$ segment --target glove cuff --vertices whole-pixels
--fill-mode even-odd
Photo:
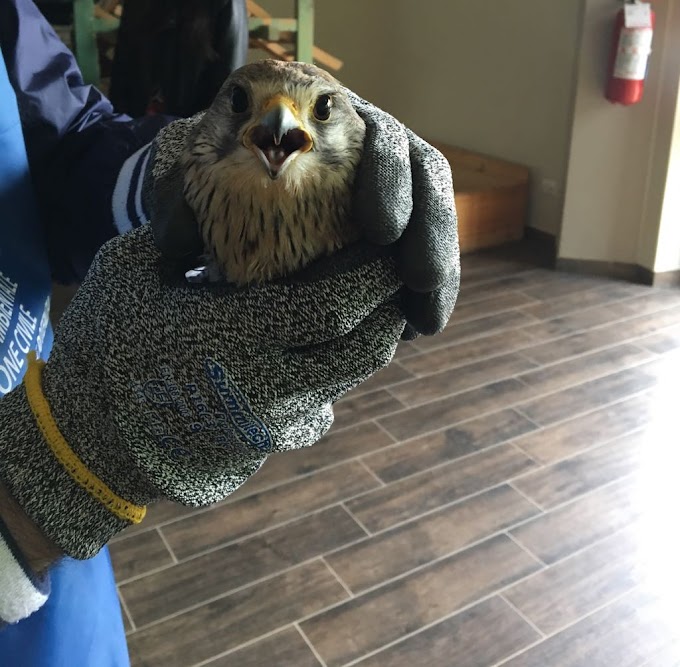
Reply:
[[[23,384],[5,397],[0,405],[0,473],[12,495],[24,511],[53,542],[69,556],[81,559],[92,557],[117,533],[132,523],[139,523],[145,515],[145,508],[131,503],[120,497],[87,468],[60,433],[41,388],[41,372],[43,365],[33,354],[29,356],[29,366]]]
[[[29,616],[42,607],[49,595],[50,589],[50,582],[48,574],[39,578],[28,566],[11,534],[4,523],[0,519],[0,629],[4,623],[15,623]]]

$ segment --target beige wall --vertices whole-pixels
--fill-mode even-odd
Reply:
[[[611,0],[586,0],[582,42],[578,66],[578,80],[562,230],[559,252],[560,257],[641,265],[651,270],[656,268],[657,241],[674,123],[680,73],[680,14],[678,0],[653,3],[657,11],[658,28],[655,34],[644,101],[638,105],[628,108],[610,104],[603,96],[613,11]]]
[[[345,84],[399,118],[422,135],[525,164],[533,168],[531,226],[560,236],[559,257],[636,264],[658,271],[680,269],[680,126],[676,122],[680,60],[680,0],[655,0],[658,19],[644,103],[631,108],[616,107],[605,100],[604,89],[613,18],[620,5],[616,0],[526,0],[514,3],[496,0],[316,0],[316,42],[346,62],[339,75]],[[263,6],[284,16],[294,9],[291,0],[262,0]]]
[[[316,43],[346,61],[338,76],[349,87],[399,118],[421,135],[525,164],[532,168],[533,186],[531,225],[555,234],[559,231],[567,156],[581,0],[524,0],[517,2],[498,0],[316,0]],[[292,3],[272,0],[261,2],[268,10],[283,14],[292,10]],[[542,189],[542,180],[547,180],[549,193]]]

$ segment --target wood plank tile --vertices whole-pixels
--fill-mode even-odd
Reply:
[[[563,362],[524,373],[517,378],[534,388],[537,393],[549,393],[612,373],[636,366],[654,357],[650,352],[637,347],[631,344],[623,344]]]
[[[384,529],[433,509],[501,484],[508,479],[533,469],[536,465],[527,457],[509,445],[502,445],[466,458],[407,478],[354,499],[347,504],[351,512],[372,532]]]
[[[504,664],[504,667],[639,667],[650,654],[660,648],[669,635],[664,619],[655,599],[644,593],[635,590],[631,594],[588,617],[571,627]]]
[[[490,335],[477,340],[468,341],[407,357],[401,361],[402,365],[415,375],[426,375],[483,359],[489,357],[498,356],[519,350],[536,343],[536,339],[524,330],[517,329]]]
[[[500,536],[355,599],[301,623],[302,629],[329,667],[342,665],[443,617],[468,604],[538,569],[539,565],[505,536]],[[442,581],[448,582],[448,586],[442,586]]]
[[[156,527],[170,521],[187,517],[206,510],[208,508],[200,508],[185,506],[166,500],[151,504],[147,508],[147,513],[144,519],[141,523],[132,525],[114,537],[109,543],[111,544],[135,534],[140,534],[148,531],[152,531]]]
[[[515,353],[487,359],[408,381],[390,388],[390,393],[398,398],[401,402],[410,407],[416,406],[455,393],[525,372],[537,368],[536,364],[520,354]]]
[[[635,530],[627,529],[517,584],[504,593],[505,597],[542,631],[547,634],[552,634],[621,596],[641,582],[640,568],[635,564],[639,546],[639,538]]]
[[[349,396],[355,397],[359,395],[369,393],[415,377],[394,359],[388,366],[379,371],[365,382],[352,390]]]
[[[654,374],[646,370],[645,365],[622,371],[597,379],[586,382],[576,387],[569,388],[523,404],[519,406],[522,413],[539,425],[546,425],[573,417],[577,415],[620,400],[653,387],[658,382]]]
[[[132,632],[133,628],[128,615],[126,612],[121,600],[121,614],[123,622],[124,631],[126,635],[131,632]]]
[[[311,614],[346,598],[347,594],[323,563],[313,562],[190,611],[136,632],[127,638],[132,662],[147,667],[185,667],[210,658],[290,623],[301,617]]]
[[[495,278],[508,276],[535,268],[527,262],[521,260],[491,257],[485,253],[483,254],[464,254],[461,258],[461,275],[462,279],[466,284],[470,285],[475,282],[484,281]]]
[[[529,327],[528,331],[543,339],[549,339],[607,325],[607,331],[611,332],[615,327],[615,323],[631,320],[644,327],[646,320],[641,316],[648,315],[663,318],[667,317],[661,311],[680,305],[680,299],[674,296],[672,300],[660,293],[653,292],[642,297],[627,298],[595,307],[584,306],[576,311],[545,321],[540,324]],[[676,321],[675,316],[671,314],[671,321]]]
[[[541,320],[547,320],[563,316],[581,310],[598,306],[603,306],[629,297],[634,293],[628,285],[616,283],[608,283],[603,286],[598,286],[593,289],[574,293],[555,299],[540,301],[536,303],[522,307],[522,310]]]
[[[641,365],[640,368],[657,378],[658,384],[652,393],[673,392],[680,387],[680,350],[674,350],[666,352],[662,355],[656,355],[652,360]]]
[[[624,318],[616,308],[618,303],[583,309],[529,326],[527,330],[538,339],[547,340],[564,337],[579,332],[598,328]]]
[[[663,354],[680,349],[680,327],[671,327],[659,333],[645,337],[635,342],[640,346],[657,354]]]
[[[293,628],[288,628],[271,636],[208,663],[206,667],[264,667],[320,667],[321,663],[316,658],[298,631]]]
[[[459,304],[465,304],[484,299],[502,297],[503,294],[513,291],[522,290],[538,284],[545,284],[555,280],[555,275],[552,271],[532,268],[509,276],[490,277],[486,280],[477,281],[467,285],[463,283],[459,295]]]
[[[554,339],[554,325],[545,325],[534,325],[526,331],[528,336],[532,332],[543,339],[536,340],[535,344],[522,351],[526,356],[540,365],[547,365],[592,352],[599,349],[619,344],[634,336],[623,336],[620,331],[613,331],[607,326],[588,331],[583,331]]]
[[[398,440],[404,440],[432,431],[454,425],[461,421],[476,417],[483,413],[499,410],[523,400],[533,393],[528,386],[514,379],[506,379],[425,404],[404,410],[379,420],[380,425]],[[541,406],[537,405],[534,411],[538,413]]]
[[[511,531],[513,536],[544,562],[550,564],[562,559],[629,525],[640,516],[642,509],[636,497],[634,484],[629,480],[622,480],[539,517]]]
[[[357,395],[349,394],[336,403],[333,408],[335,417],[333,426],[337,429],[355,425],[360,422],[379,417],[399,410],[405,407],[401,402],[385,390],[380,389],[369,393]]]
[[[370,607],[341,617],[339,642],[334,643],[335,623],[327,621],[324,642],[356,648],[358,664],[379,667],[422,664],[491,667],[537,637],[523,615],[550,633],[564,627],[620,594],[654,568],[645,557],[665,550],[645,540],[645,553],[637,556],[621,538],[645,525],[653,501],[656,520],[672,526],[672,507],[660,482],[651,500],[645,481],[672,442],[677,386],[673,354],[680,351],[680,292],[540,270],[533,257],[494,251],[463,257],[463,287],[454,316],[443,335],[400,344],[394,362],[339,403],[340,426],[313,448],[272,457],[262,471],[234,495],[212,508],[198,509],[163,503],[152,507],[144,523],[116,537],[112,551],[133,578],[120,593],[137,586],[141,631],[131,631],[134,665],[190,665],[205,660],[218,667],[231,664],[321,666],[293,624],[315,600],[316,586],[305,573],[298,580],[309,586],[303,594],[291,573],[318,564],[322,598],[329,589],[344,609],[351,604],[334,575],[342,576],[363,599],[386,593],[375,620]],[[680,667],[680,638],[652,635],[668,620],[653,606],[651,630],[613,612],[609,623],[594,623],[543,654],[535,647],[526,652],[527,664],[545,667]],[[475,603],[475,595],[492,595],[474,577],[491,566],[502,576],[503,558],[478,555],[460,569],[442,567],[426,584],[405,585],[391,597],[391,587],[473,550],[504,531],[550,566],[513,587],[510,605],[501,595]],[[175,533],[188,555],[180,566],[162,565],[155,575],[146,571],[162,554],[155,527]],[[634,446],[615,447],[614,441],[644,428],[659,456],[648,451],[638,476]],[[369,537],[340,505],[349,495],[364,514],[374,534]],[[547,421],[539,428],[523,414],[523,408],[532,404]],[[647,375],[640,394],[633,375],[619,375],[632,368]],[[236,593],[256,589],[252,598],[219,604]],[[524,492],[552,507],[542,515]],[[481,589],[466,596],[457,587],[468,585]],[[645,600],[634,602],[647,623]],[[473,606],[461,613],[457,595]],[[381,422],[398,417],[388,434]],[[541,473],[529,458],[550,466]],[[361,661],[365,649],[378,652]],[[373,471],[388,484],[382,488]],[[502,384],[510,378],[520,386]]]
[[[357,664],[361,667],[413,667],[420,664],[429,667],[478,667],[492,665],[535,642],[540,636],[529,625],[500,598],[494,597],[411,637]]]
[[[654,313],[665,309],[680,307],[680,292],[676,290],[653,289],[647,286],[646,291],[632,298],[615,305],[621,317],[635,317],[643,314]]]
[[[513,410],[502,410],[498,412],[465,422],[459,426],[423,436],[365,457],[364,461],[384,482],[388,483],[477,451],[481,451],[522,434],[536,430],[536,426],[527,419]]]
[[[645,432],[636,432],[544,468],[515,480],[514,486],[542,507],[550,508],[573,499],[597,488],[633,473],[638,467],[649,439]]]
[[[160,567],[172,564],[173,560],[169,552],[157,531],[153,530],[137,535],[134,539],[130,538],[116,542],[110,545],[109,549],[117,581],[122,581],[145,573]]]
[[[483,337],[501,331],[522,327],[536,322],[535,318],[520,310],[510,310],[470,320],[458,320],[455,312],[448,327],[442,333],[432,337],[424,337],[416,341],[416,346],[424,351],[450,344],[458,343],[467,339]]]
[[[658,651],[652,653],[645,661],[642,667],[680,667],[680,638],[677,638],[666,645]]]
[[[500,297],[496,296],[480,301],[474,301],[470,303],[457,304],[452,322],[460,323],[513,309],[520,308],[525,312],[533,316],[533,314],[530,308],[541,304],[540,302],[520,292],[509,292]]]
[[[412,569],[453,552],[536,515],[539,510],[508,486],[501,486],[473,498],[461,502],[340,550],[326,557],[327,561],[348,586],[355,593],[407,572]]]
[[[397,347],[394,358],[398,360],[410,356],[419,352],[418,348],[410,341],[400,341]]]
[[[229,546],[198,557],[120,587],[133,619],[138,626],[148,624],[214,597],[278,572],[364,537],[365,533],[341,507],[335,507]]]
[[[632,291],[634,286],[616,285],[607,292],[595,291],[595,293],[607,294],[613,291],[619,298],[610,303],[599,303],[589,306],[585,303],[576,311],[553,318],[537,328],[548,332],[551,327],[554,334],[566,334],[603,325],[610,325],[615,322],[657,313],[666,309],[680,306],[680,298],[674,294],[666,294],[660,291],[652,291],[639,295]],[[573,298],[580,298],[582,294],[573,294]],[[582,296],[587,297],[587,293]]]
[[[459,299],[462,304],[486,298],[501,296],[511,291],[519,291],[537,300],[556,299],[572,293],[584,291],[602,286],[604,280],[581,275],[562,273],[550,269],[533,267],[511,275],[495,277],[487,280],[479,280],[465,286],[463,282]]]
[[[313,446],[297,450],[278,453],[270,456],[260,470],[230,497],[232,501],[316,471],[355,457],[378,450],[393,443],[395,440],[373,422],[365,422],[354,427],[341,430],[333,429]]]
[[[168,525],[164,530],[164,535],[178,558],[182,559],[191,555],[302,516],[351,496],[378,487],[378,482],[360,463],[347,463],[281,486],[229,503],[203,514]]]
[[[552,271],[550,278],[537,284],[532,284],[522,288],[522,292],[534,298],[544,300],[552,300],[570,294],[579,293],[602,286],[603,282],[602,278],[597,278],[589,276]]]
[[[643,427],[651,421],[653,400],[651,394],[640,394],[619,402],[579,416],[565,422],[533,431],[514,440],[513,444],[521,449],[534,459],[541,463],[550,463],[577,454],[581,450],[586,449],[627,434]]]
[[[680,323],[680,309],[675,308],[626,320],[625,326],[618,322],[589,331],[568,336],[559,340],[536,345],[526,352],[527,356],[538,363],[546,364],[593,351],[597,349],[618,344],[655,333],[663,329]],[[539,325],[535,325],[537,330]]]

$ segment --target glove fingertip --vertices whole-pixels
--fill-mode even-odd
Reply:
[[[401,289],[401,305],[408,324],[419,333],[426,336],[432,336],[442,332],[447,325],[455,306],[459,288],[459,273],[452,273],[444,284],[434,291],[427,293],[417,293],[408,288]]]
[[[418,331],[409,323],[407,323],[402,333],[401,340],[404,341],[410,341],[414,340],[419,337]]]
[[[447,263],[430,261],[430,263],[415,263],[407,261],[410,257],[408,256],[404,257],[404,253],[398,249],[398,266],[399,276],[408,288],[415,292],[422,293],[429,293],[439,288],[447,279],[454,267],[452,262]]]
[[[367,125],[362,157],[357,172],[354,191],[354,218],[362,224],[366,239],[375,244],[386,245],[393,243],[400,237],[408,225],[413,209],[413,187],[408,138],[403,126],[391,116],[362,101],[354,106]]]
[[[389,245],[396,242],[401,236],[408,225],[413,202],[404,201],[405,197],[387,197],[378,188],[361,188],[356,192],[354,202],[354,219],[360,223],[366,240],[377,245]],[[395,201],[401,200],[401,205],[395,205]]]

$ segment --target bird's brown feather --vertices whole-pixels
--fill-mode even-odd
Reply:
[[[195,214],[210,259],[229,281],[241,284],[270,280],[297,270],[318,257],[329,254],[360,237],[360,231],[351,218],[351,193],[355,170],[361,157],[365,126],[350,104],[341,87],[330,75],[310,65],[265,61],[241,68],[227,81],[216,101],[200,123],[192,146],[185,154],[185,197]],[[282,93],[290,97],[300,109],[300,115],[314,140],[314,149],[296,157],[282,177],[272,181],[252,152],[243,145],[249,120],[232,112],[226,99],[233,85],[249,87],[253,109],[264,99]],[[310,106],[320,93],[330,91],[334,98],[332,123],[314,122]]]

